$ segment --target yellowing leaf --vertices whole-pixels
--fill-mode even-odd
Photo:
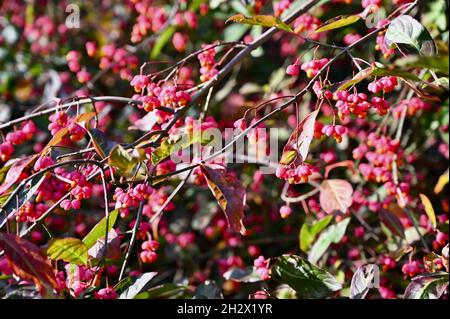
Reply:
[[[449,182],[449,171],[447,168],[447,171],[439,177],[439,179],[437,183],[434,188],[434,193],[436,194],[440,193],[443,189]]]
[[[243,224],[242,220],[244,216],[244,210],[246,199],[246,193],[244,187],[236,177],[228,173],[225,168],[219,165],[211,164],[201,165],[200,167],[209,187],[226,216],[229,226],[234,230],[246,236],[248,232]]]
[[[428,217],[432,224],[433,228],[436,228],[437,223],[435,213],[431,202],[427,196],[423,194],[419,194],[421,201],[424,206],[425,211]]]
[[[46,250],[46,253],[49,258],[53,260],[63,260],[73,264],[82,265],[86,265],[88,260],[88,249],[80,239],[74,238],[68,238],[56,239],[52,239],[49,244]]]
[[[246,24],[253,25],[257,25],[265,27],[274,27],[289,32],[293,32],[292,28],[278,18],[270,15],[256,15],[251,17],[247,17],[241,14],[237,14],[227,19],[226,23],[231,22],[241,23]]]
[[[323,24],[319,28],[315,30],[315,33],[318,33],[335,29],[343,27],[354,23],[361,19],[362,18],[358,15],[353,15],[349,16],[338,16],[334,18],[327,21]]]

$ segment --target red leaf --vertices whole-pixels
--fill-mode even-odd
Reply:
[[[353,198],[352,200],[353,189],[350,183],[344,180],[338,179],[327,179],[322,182],[320,186],[320,196],[319,198],[322,209],[328,214],[338,211],[337,212],[345,213],[352,204]]]
[[[244,210],[246,199],[246,193],[244,187],[237,178],[227,172],[225,168],[219,165],[211,164],[201,165],[201,170],[204,175],[208,185],[226,216],[229,226],[234,230],[239,232],[243,235],[248,235],[248,232],[243,224],[242,220],[244,216]]]
[[[8,192],[9,188],[17,182],[23,171],[28,165],[32,163],[36,156],[37,155],[33,156],[29,156],[19,160],[15,161],[7,173],[5,179],[4,183],[0,187],[0,195],[3,195],[7,190]]]
[[[293,162],[297,158],[295,157],[285,155],[295,151],[301,162],[305,160],[308,154],[310,145],[314,135],[314,130],[316,118],[320,109],[317,109],[306,116],[297,126],[292,133],[290,137],[283,150],[282,158],[287,159],[287,162],[280,161],[280,164],[287,165]]]
[[[48,258],[43,253],[38,246],[24,239],[12,234],[0,233],[0,249],[3,249],[6,257],[16,275],[26,280],[31,280],[35,283],[41,294],[45,293],[46,289],[53,288],[57,289],[58,287],[53,269]]]
[[[405,238],[404,228],[403,225],[398,217],[392,213],[386,210],[381,210],[379,213],[379,217],[381,222],[394,234],[400,237]]]
[[[345,167],[349,168],[352,172],[353,173],[355,173],[354,166],[354,161],[350,160],[346,160],[344,161],[343,161],[331,164],[326,166],[325,169],[325,178],[328,178],[329,174],[331,171],[332,170],[339,167]]]

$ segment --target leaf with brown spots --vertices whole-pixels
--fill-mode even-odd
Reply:
[[[205,178],[210,189],[224,212],[230,227],[234,230],[239,232],[243,235],[247,235],[248,232],[243,224],[242,220],[244,216],[244,210],[246,199],[246,193],[244,187],[236,177],[228,173],[224,167],[214,164],[201,165],[201,170]]]

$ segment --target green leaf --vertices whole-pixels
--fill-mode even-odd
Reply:
[[[350,218],[347,218],[334,225],[330,226],[325,230],[321,233],[319,237],[312,247],[308,255],[308,260],[315,264],[322,256],[331,244],[332,243],[339,243],[342,238],[345,234],[348,225],[350,221]]]
[[[311,234],[309,226],[308,227],[307,223],[303,223],[303,224],[300,230],[299,237],[299,241],[300,249],[305,252],[308,250],[312,243],[314,239],[314,236]]]
[[[157,165],[158,164],[173,154],[184,149],[185,149],[194,144],[200,143],[202,145],[206,145],[213,140],[213,136],[205,134],[207,132],[195,132],[192,134],[184,134],[175,141],[169,139],[165,139],[158,148],[153,151],[151,156],[151,160],[153,165]]]
[[[135,296],[135,299],[165,299],[172,298],[178,296],[187,290],[188,288],[187,286],[173,283],[167,283],[150,288],[149,290],[141,293]]]
[[[85,237],[84,236],[83,242],[88,249],[92,247],[97,241],[99,239],[105,236],[106,232],[106,224],[107,220],[106,216],[100,220]],[[117,208],[109,213],[108,228],[108,232],[112,229],[117,219],[119,211]]]
[[[279,163],[282,165],[288,165],[292,163],[297,157],[297,151],[292,149],[291,150],[287,150],[282,153],[282,156]]]
[[[422,55],[432,56],[436,54],[436,46],[428,30],[418,21],[408,15],[402,15],[392,20],[385,34],[385,44],[389,47],[393,47],[393,45],[411,47]]]
[[[328,226],[331,221],[332,221],[333,217],[332,215],[329,215],[317,221],[311,226],[310,231],[313,236],[315,236],[320,232],[326,227]]]
[[[369,67],[369,68],[364,69],[359,72],[350,80],[341,85],[337,90],[338,91],[344,90],[355,85],[360,82],[369,77],[372,73],[374,69],[373,67]]]
[[[334,276],[312,264],[308,261],[298,256],[292,255],[284,255],[277,258],[271,268],[271,277],[277,281],[288,285],[296,291],[299,296],[307,298],[323,298],[328,296],[334,292],[342,289],[342,285],[338,282]]]
[[[132,152],[129,152],[122,147],[122,146],[118,144],[110,152],[108,160],[108,164],[113,167],[117,169],[117,174],[121,176],[128,176],[128,177],[132,176],[136,173],[137,165],[145,159],[145,152],[143,149],[139,148],[134,149]]]
[[[84,243],[80,239],[74,238],[68,238],[56,239],[52,239],[49,244],[46,250],[46,253],[49,258],[53,260],[63,260],[73,264],[82,265],[87,265],[88,257],[88,249]]]
[[[448,76],[449,74],[449,59],[448,55],[430,56],[411,55],[395,60],[395,65],[404,68],[425,68],[434,70],[442,73]]]
[[[159,55],[164,47],[171,39],[177,28],[176,26],[172,25],[167,28],[157,39],[154,45],[150,54],[150,59],[153,60],[157,59]]]
[[[246,268],[232,268],[227,271],[223,274],[224,279],[239,282],[249,283],[261,281],[261,277],[255,273],[253,267],[248,267]]]
[[[134,279],[132,279],[132,284],[124,291],[120,294],[119,299],[132,299],[140,293],[145,287],[157,274],[156,272],[149,272],[142,274],[137,277]]]
[[[423,274],[413,278],[411,282],[405,290],[404,299],[439,299],[448,287],[449,283],[449,274],[445,272],[437,272],[435,273]]]
[[[208,280],[198,286],[195,292],[193,299],[223,299],[223,296],[221,291],[214,281],[212,281]]]
[[[309,227],[306,223],[303,224],[300,231],[299,237],[300,249],[305,252],[309,249],[317,234],[323,230],[331,221],[333,217],[334,216],[330,215],[320,219],[322,220],[315,221],[313,225]]]
[[[231,22],[246,24],[253,25],[257,25],[270,28],[273,27],[289,32],[293,32],[292,28],[278,18],[270,15],[257,15],[250,17],[245,16],[242,14],[237,14],[227,19],[226,23]]]
[[[357,15],[343,16],[341,15],[329,20],[322,24],[319,28],[315,30],[315,33],[320,33],[322,32],[340,28],[353,24],[361,19],[361,15]]]
[[[419,82],[423,81],[419,78],[419,77],[412,73],[407,71],[404,71],[397,69],[377,68],[376,68],[372,71],[371,75],[374,76],[396,76],[401,78]]]

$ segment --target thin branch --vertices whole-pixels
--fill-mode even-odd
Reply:
[[[135,243],[141,220],[144,203],[142,200],[139,204],[138,210],[135,223],[133,229],[132,236],[130,240],[130,243],[128,247],[122,267],[120,273],[118,281],[122,280],[123,277],[125,272],[126,266],[131,256],[132,251]]]

